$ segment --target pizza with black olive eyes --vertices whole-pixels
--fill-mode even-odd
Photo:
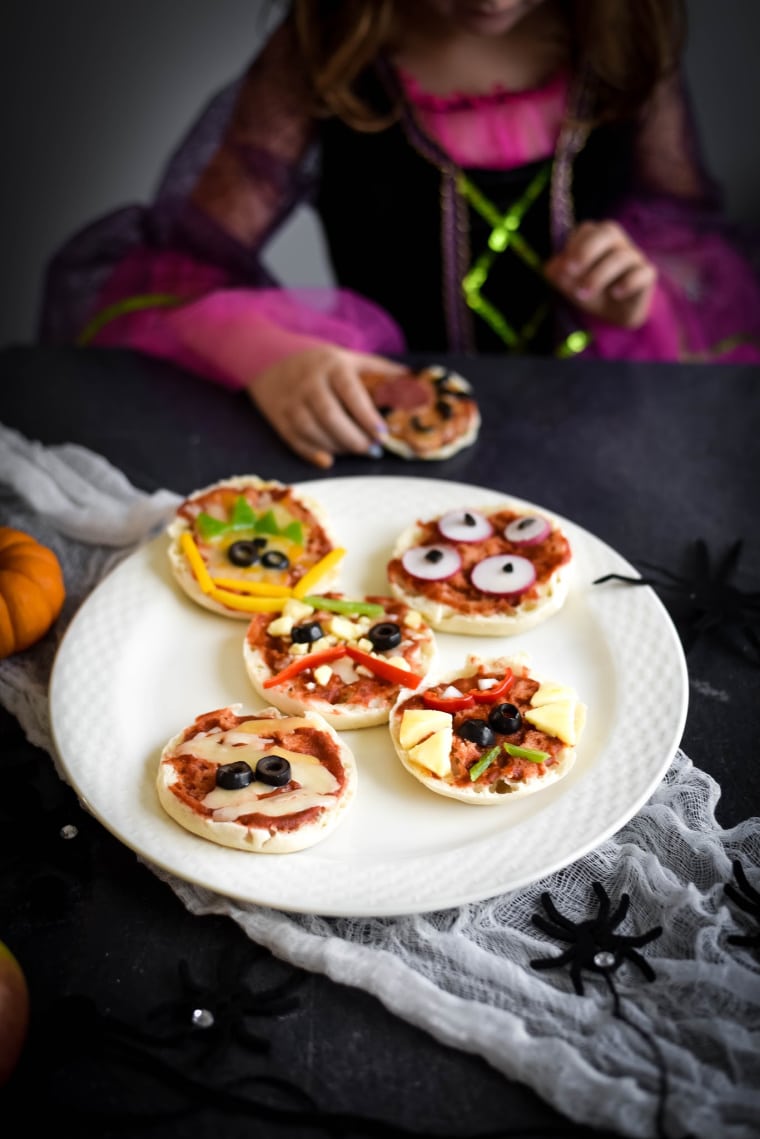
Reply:
[[[471,804],[498,805],[541,790],[568,775],[576,760],[576,748],[585,724],[587,709],[571,686],[539,677],[530,667],[524,653],[511,658],[480,659],[471,653],[462,667],[411,691],[402,692],[390,715],[390,731],[396,752],[407,771],[433,792]]]
[[[481,420],[471,384],[461,376],[440,366],[431,366],[417,371],[409,370],[393,375],[364,372],[361,379],[385,421],[388,431],[382,442],[386,449],[406,459],[442,460],[473,444],[478,436]]]
[[[314,585],[330,585],[334,580],[344,551],[335,544],[327,517],[319,503],[285,484],[251,475],[227,478],[193,493],[181,503],[167,531],[169,539],[168,556],[176,581],[197,604],[226,616],[249,621],[253,612],[279,612],[286,597],[305,592]]]
[[[502,505],[477,508],[457,508],[410,526],[399,536],[386,570],[392,594],[418,610],[434,629],[457,634],[507,636],[523,632],[557,613],[566,600],[572,556],[571,544],[557,522],[548,515],[529,512],[507,501]]]
[[[220,845],[258,853],[287,853],[305,849],[325,838],[339,825],[356,796],[357,772],[354,756],[332,727],[313,711],[290,717],[272,707],[253,713],[242,713],[238,704],[199,715],[194,722],[171,738],[162,750],[156,782],[159,801],[168,815],[187,830]]]
[[[402,687],[413,688],[425,678],[436,658],[436,643],[431,628],[417,612],[396,598],[372,595],[352,600],[337,592],[287,599],[280,615],[258,614],[252,617],[243,644],[244,665],[256,693],[285,712],[294,713],[309,709],[317,712],[337,730],[357,729],[387,723],[390,711]]]

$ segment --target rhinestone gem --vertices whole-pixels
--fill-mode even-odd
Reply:
[[[210,1010],[203,1008],[194,1008],[191,1015],[191,1020],[194,1026],[200,1028],[205,1029],[211,1027],[214,1023],[214,1018],[213,1014]]]
[[[615,963],[615,956],[612,952],[606,951],[602,951],[595,954],[593,961],[594,965],[601,969],[610,969]]]
[[[67,824],[62,827],[59,833],[61,838],[68,840],[75,838],[78,834],[78,828],[72,824]]]

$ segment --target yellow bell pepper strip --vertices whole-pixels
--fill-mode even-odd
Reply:
[[[320,609],[341,614],[353,614],[371,617],[381,616],[385,611],[383,606],[375,603],[342,599],[336,599],[314,595],[308,595],[301,598],[303,602],[310,605],[315,609]]]
[[[336,547],[311,567],[297,583],[293,588],[293,596],[300,600],[309,593],[312,587],[345,556],[346,552],[344,548]]]
[[[234,578],[215,577],[211,579],[215,587],[222,589],[229,589],[245,594],[251,594],[268,597],[276,597],[287,598],[292,596],[292,588],[263,581],[246,581]]]
[[[497,757],[501,749],[500,745],[496,745],[483,755],[480,760],[471,766],[468,773],[471,781],[475,782],[494,761]]]
[[[343,644],[329,647],[323,650],[310,653],[291,662],[281,671],[263,681],[263,687],[268,688],[276,686],[292,678],[307,668],[315,668],[324,663],[346,656],[370,669],[373,673],[396,684],[411,688],[416,688],[423,678],[409,670],[399,668],[385,660],[364,652],[350,645]]]
[[[198,548],[190,532],[183,532],[180,536],[180,546],[188,561],[199,586],[204,593],[211,594],[215,588],[213,580],[208,571]]]
[[[243,612],[280,612],[288,597],[281,596],[277,597],[267,596],[247,596],[214,587],[209,592],[210,597],[226,607]]]
[[[500,746],[511,756],[527,760],[531,762],[542,763],[546,761],[549,757],[549,753],[542,751],[523,747],[505,742]]]

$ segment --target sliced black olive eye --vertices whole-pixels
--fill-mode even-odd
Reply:
[[[259,555],[256,541],[239,540],[231,544],[227,551],[227,557],[232,564],[239,566],[249,566],[254,564],[258,561]]]
[[[519,710],[515,705],[508,703],[502,703],[494,706],[489,713],[488,722],[495,731],[504,734],[512,734],[520,729],[522,722],[522,718]]]
[[[274,786],[282,786],[288,783],[291,777],[291,766],[288,760],[279,756],[264,756],[258,762],[256,768],[256,778],[262,782]]]
[[[291,640],[296,643],[311,643],[320,639],[324,634],[321,626],[318,621],[313,621],[294,626],[291,632]]]
[[[267,568],[280,569],[285,569],[289,567],[289,560],[285,554],[279,551],[271,550],[264,553],[261,557],[261,564]]]
[[[453,409],[451,404],[445,399],[440,399],[436,401],[435,407],[436,411],[441,418],[445,420],[451,418],[453,414]]]
[[[494,733],[485,719],[476,718],[465,720],[456,728],[456,734],[461,738],[473,743],[482,748],[489,748],[494,744],[495,738]]]
[[[216,785],[224,789],[234,790],[246,787],[254,780],[253,770],[247,762],[241,760],[226,764],[218,765],[216,772]]]
[[[414,430],[420,433],[426,433],[433,430],[433,425],[424,422],[420,417],[415,415],[411,417],[410,422]]]
[[[375,625],[369,630],[367,635],[373,646],[374,650],[379,652],[391,649],[396,647],[401,643],[402,637],[400,627],[396,622],[381,622]]]

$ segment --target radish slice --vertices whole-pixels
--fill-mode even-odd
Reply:
[[[543,541],[551,532],[551,525],[547,520],[539,516],[531,515],[526,515],[511,522],[504,530],[504,536],[511,542],[523,544],[533,544]]]
[[[471,574],[471,584],[481,592],[504,595],[520,594],[532,585],[536,578],[535,568],[529,559],[516,555],[497,555],[484,559],[473,567]]]
[[[425,580],[444,580],[454,575],[461,568],[461,558],[455,549],[445,546],[430,545],[413,547],[404,552],[401,559],[404,568],[411,576]]]
[[[450,541],[473,542],[480,541],[490,537],[493,532],[493,526],[487,518],[478,512],[465,510],[455,510],[447,513],[440,517],[437,524],[441,535]]]

